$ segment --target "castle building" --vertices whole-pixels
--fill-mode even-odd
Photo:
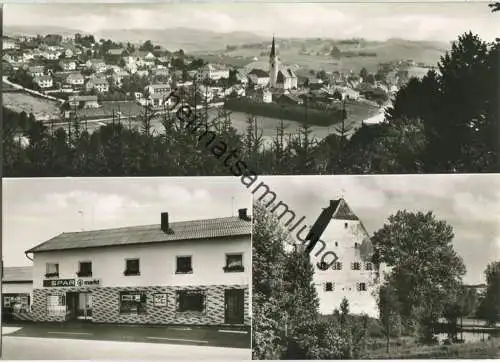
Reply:
[[[291,68],[287,67],[283,67],[280,70],[280,63],[277,55],[275,42],[275,38],[273,37],[269,59],[269,85],[272,89],[281,91],[286,92],[293,89],[297,89],[298,80],[296,75]]]
[[[330,205],[324,209],[318,221],[322,223],[323,232],[320,239],[326,244],[322,251],[318,245],[310,253],[313,266],[315,271],[314,282],[319,299],[319,307],[320,313],[325,315],[332,314],[334,310],[339,308],[343,298],[347,298],[350,312],[354,314],[366,314],[372,317],[378,317],[378,309],[376,301],[376,293],[380,284],[378,269],[371,261],[373,249],[368,233],[360,219],[355,215],[344,199],[330,200]],[[327,262],[320,263],[325,252],[334,252],[339,259],[330,266],[332,258],[328,256],[323,259]]]

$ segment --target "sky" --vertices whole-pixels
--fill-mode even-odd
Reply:
[[[25,251],[63,232],[73,232],[130,226],[160,224],[160,212],[169,212],[169,222],[237,216],[237,209],[246,208],[251,215],[252,199],[250,194],[235,177],[197,177],[173,178],[72,178],[2,179],[2,194],[3,221],[2,228],[2,252],[5,266],[29,266],[30,262],[25,255]]]
[[[96,33],[103,29],[163,29],[183,27],[220,32],[245,31],[267,36],[274,34],[279,37],[314,37],[345,38],[360,37],[372,40],[383,40],[396,37],[412,40],[424,40],[447,41],[456,40],[458,35],[471,30],[489,42],[500,35],[500,13],[490,13],[487,1],[470,0],[466,1],[426,1],[414,2],[404,1],[377,2],[373,0],[352,3],[330,2],[303,2],[291,1],[287,2],[237,1],[185,1],[181,4],[177,1],[165,1],[161,3],[144,1],[140,4],[114,1],[104,4],[90,0],[84,4],[79,1],[39,1],[37,5],[21,0],[5,0],[4,25],[43,25],[58,26]]]
[[[307,219],[301,225],[312,225],[325,207],[329,206],[329,201],[343,197],[354,212],[364,224],[370,236],[384,225],[390,215],[395,214],[398,210],[419,211],[425,212],[432,211],[438,219],[445,221],[454,228],[453,248],[463,260],[467,270],[463,281],[468,284],[476,284],[485,283],[484,271],[488,263],[500,259],[500,175],[457,175],[450,175],[328,176],[259,177],[259,182],[255,183],[253,189],[263,180],[277,195],[277,199],[286,203],[297,215],[297,220],[303,216]],[[256,193],[257,198],[263,194],[261,190]]]

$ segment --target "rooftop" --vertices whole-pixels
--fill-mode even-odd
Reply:
[[[4,283],[23,282],[30,282],[33,280],[33,276],[32,267],[4,267],[3,271],[2,280]]]
[[[177,222],[169,223],[169,233],[164,232],[159,224],[153,225],[126,227],[110,229],[90,231],[63,233],[38,245],[26,252],[30,253],[74,249],[131,245],[161,243],[169,242],[195,240],[219,238],[235,236],[251,236],[251,222],[238,217],[226,217],[222,218]]]

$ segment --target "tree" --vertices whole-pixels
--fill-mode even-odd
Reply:
[[[152,40],[147,40],[140,46],[139,50],[144,51],[153,52],[154,50],[154,46],[151,41]]]
[[[359,76],[364,80],[362,81],[366,81],[368,74],[368,73],[367,69],[363,67],[360,71]]]
[[[269,213],[263,205],[257,202],[254,206],[253,219],[253,239],[252,246],[253,268],[252,272],[253,304],[253,309],[257,312],[253,321],[252,346],[252,359],[279,359],[286,347],[285,342],[284,327],[286,323],[286,312],[284,308],[286,297],[284,283],[284,274],[285,254],[284,245],[288,240],[288,236],[279,226],[279,221]]]
[[[487,286],[485,295],[480,304],[478,310],[478,316],[486,321],[489,325],[493,325],[500,320],[500,261],[496,261],[489,264],[485,270],[485,274]]]
[[[399,301],[397,296],[396,291],[390,284],[385,284],[380,287],[379,292],[378,298],[379,318],[384,328],[384,332],[386,339],[386,352],[389,353],[390,343],[390,337],[398,331],[400,321],[399,312]]]
[[[428,343],[433,337],[433,326],[442,314],[445,305],[455,294],[461,284],[461,279],[465,272],[465,267],[462,260],[453,249],[452,241],[454,236],[452,227],[442,220],[437,220],[432,212],[424,213],[420,212],[414,213],[404,210],[390,216],[387,223],[373,235],[372,240],[374,248],[374,261],[377,265],[382,262],[392,269],[388,277],[388,282],[394,290],[400,303],[400,313],[403,321],[408,327],[417,321],[419,327],[420,337]]]

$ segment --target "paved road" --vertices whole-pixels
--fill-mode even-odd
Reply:
[[[47,338],[2,336],[2,358],[10,360],[91,360],[103,359],[112,360],[145,360],[150,359],[175,361],[185,359],[192,360],[197,359],[220,360],[251,360],[251,349],[246,349],[200,346],[191,346],[171,344],[159,344],[131,342],[98,341],[92,340]]]
[[[26,337],[44,339],[50,339],[57,338],[58,340],[73,339],[93,341],[134,342],[144,343],[152,345],[159,344],[173,344],[187,346],[219,347],[239,349],[250,349],[251,335],[248,329],[220,327],[172,326],[144,326],[78,323],[65,324],[49,323],[27,323],[16,326],[3,326],[2,335],[6,338],[13,339]]]

